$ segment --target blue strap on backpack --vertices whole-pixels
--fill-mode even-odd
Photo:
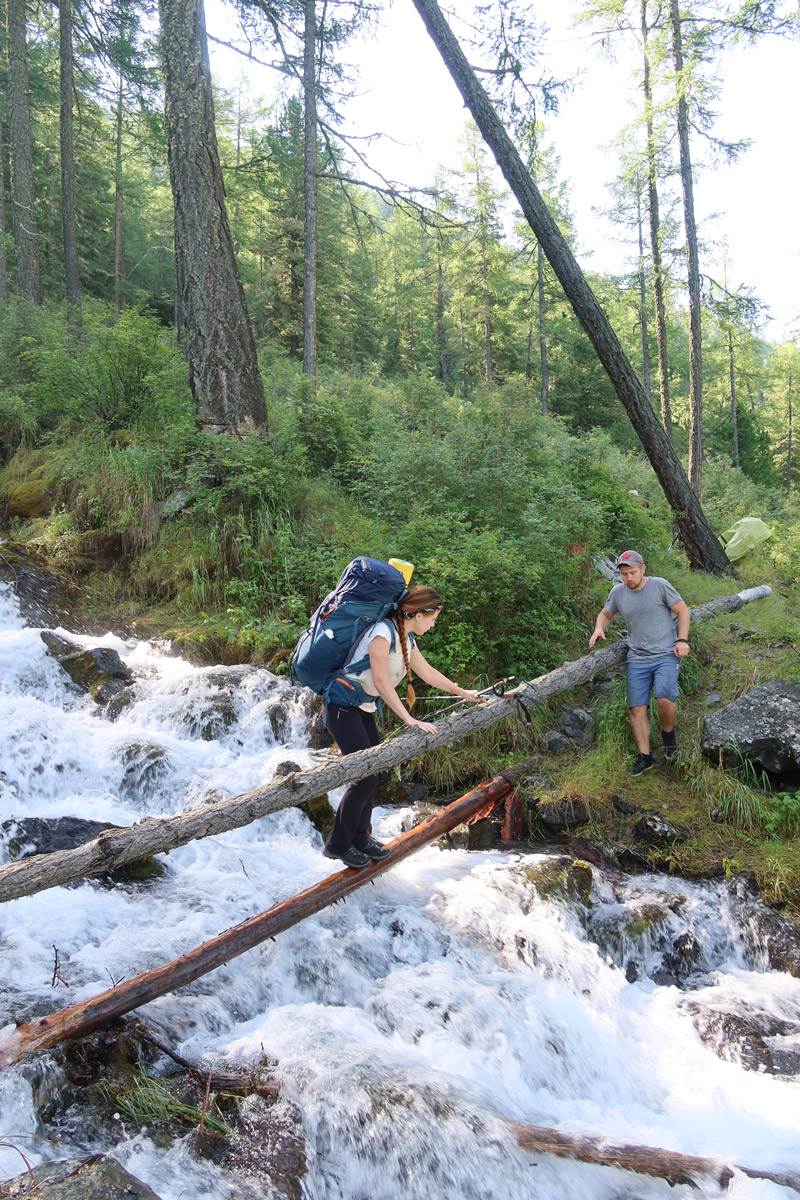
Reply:
[[[344,570],[335,588],[325,599],[313,615],[309,626],[299,639],[290,661],[290,678],[337,704],[351,706],[374,700],[355,680],[341,680],[345,665],[349,673],[359,673],[370,665],[368,658],[350,664],[349,658],[357,642],[369,628],[395,609],[407,592],[405,579],[400,571],[387,563],[367,557],[353,559]],[[329,694],[335,681],[341,684],[334,697]]]

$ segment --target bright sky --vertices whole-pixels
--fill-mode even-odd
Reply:
[[[800,44],[773,38],[729,54],[722,65],[725,80],[716,132],[732,140],[749,137],[754,143],[737,165],[697,172],[695,188],[700,234],[709,244],[700,268],[721,279],[724,242],[729,284],[751,286],[773,316],[764,331],[769,338],[781,339],[800,327],[800,223],[797,216],[800,181],[796,131],[800,104]],[[347,60],[359,63],[360,96],[347,110],[353,129],[361,133],[382,132],[387,136],[368,147],[369,160],[385,175],[413,187],[431,184],[437,165],[459,166],[458,139],[469,116],[411,1],[396,0],[392,9],[382,14],[379,28],[366,40],[347,48]],[[628,252],[618,241],[619,232],[591,210],[610,203],[605,186],[618,171],[615,152],[602,149],[633,116],[627,102],[636,87],[626,67],[603,62],[584,30],[571,30],[568,15],[577,7],[573,0],[551,3],[547,16],[554,73],[562,75],[583,72],[572,95],[562,101],[560,114],[547,118],[546,135],[558,152],[579,238],[579,259],[593,270],[624,271]],[[226,87],[240,74],[244,60],[212,46],[212,68]],[[217,0],[207,0],[208,31],[230,38],[230,19]],[[268,91],[274,80],[249,72],[255,89]],[[695,140],[692,147],[694,162],[702,162],[703,146]],[[467,11],[465,0],[459,0],[456,10]],[[450,18],[457,36],[465,31]]]

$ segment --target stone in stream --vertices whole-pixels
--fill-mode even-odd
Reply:
[[[51,630],[41,630],[40,635],[47,648],[48,652],[59,660],[73,654],[80,653],[82,647],[78,644],[70,641],[56,634]]]
[[[7,843],[8,854],[12,860],[63,850],[70,850],[96,838],[105,831],[116,827],[108,823],[67,816],[55,818],[22,818],[5,821],[0,826],[0,835]],[[159,878],[166,873],[167,867],[156,858],[144,857],[119,866],[99,877],[103,881],[110,884],[143,882]],[[81,881],[77,881],[73,886],[78,886]]]
[[[125,666],[116,650],[109,647],[96,647],[59,657],[59,663],[74,682],[84,690],[89,692],[96,703],[105,705],[130,685],[134,678],[132,672]]]
[[[775,681],[758,686],[744,696],[706,716],[701,739],[701,752],[716,764],[721,758],[724,767],[736,767],[744,758],[761,767],[772,776],[785,781],[800,781],[800,682]]]
[[[10,1200],[159,1200],[158,1195],[146,1184],[127,1171],[114,1159],[104,1155],[92,1155],[83,1159],[71,1159],[44,1163],[33,1169],[32,1173],[26,1172],[3,1184],[3,1194]]]
[[[692,1003],[685,1005],[691,1013],[695,1025],[704,1043],[710,1047],[718,1057],[726,1061],[739,1063],[745,1070],[775,1073],[775,1064],[771,1052],[758,1032],[748,1021],[737,1015],[708,1009]]]
[[[585,907],[589,904],[594,878],[592,867],[588,863],[564,855],[550,857],[524,868],[524,874],[528,882],[533,885],[537,894],[543,898],[571,903],[578,903]]]

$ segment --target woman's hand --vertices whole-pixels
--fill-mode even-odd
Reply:
[[[480,695],[476,689],[464,689],[457,686],[455,693],[462,699],[472,702],[483,702],[488,698],[484,695]]]
[[[417,720],[412,717],[409,724],[409,728],[417,728],[430,735],[435,735],[437,732],[437,727],[433,723]]]

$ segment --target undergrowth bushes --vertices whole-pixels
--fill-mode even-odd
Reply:
[[[5,419],[0,451],[7,463],[0,482],[9,496],[22,483],[37,478],[50,515],[25,523],[24,535],[65,561],[82,539],[108,536],[126,555],[116,566],[115,589],[140,604],[175,606],[175,619],[220,639],[271,654],[287,647],[348,560],[360,553],[415,562],[417,580],[439,588],[447,605],[427,648],[432,660],[476,679],[514,672],[527,677],[555,666],[584,635],[607,590],[592,566],[593,556],[632,544],[643,552],[653,573],[671,573],[681,558],[671,545],[670,514],[649,465],[620,450],[605,432],[577,438],[557,419],[538,413],[523,379],[476,389],[469,400],[445,394],[434,380],[416,377],[388,382],[322,372],[315,393],[295,362],[267,353],[262,361],[270,430],[266,439],[207,438],[197,432],[181,354],[171,333],[146,312],[128,309],[116,322],[102,306],[86,306],[81,334],[74,335],[58,311],[10,305],[0,328],[0,413]],[[789,521],[792,505],[712,463],[707,472],[709,512],[724,524],[768,499],[783,523],[770,551],[788,565],[800,560],[800,535]]]

